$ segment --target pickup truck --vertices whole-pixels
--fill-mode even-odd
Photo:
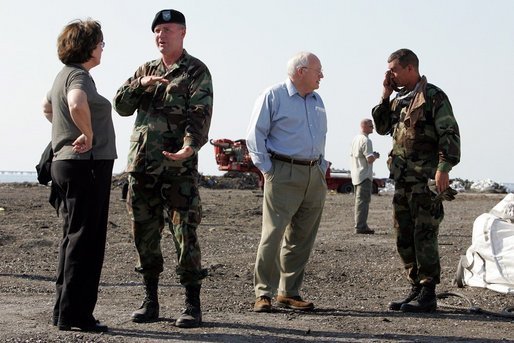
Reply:
[[[354,193],[354,188],[351,178],[349,170],[341,170],[329,168],[326,173],[327,186],[329,190],[335,190],[339,193]],[[372,193],[377,194],[380,188],[384,188],[386,179],[373,178],[372,183]]]

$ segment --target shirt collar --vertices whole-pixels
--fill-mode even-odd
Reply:
[[[182,54],[176,62],[175,62],[170,70],[179,67],[184,64],[187,64],[188,59],[189,61],[190,56],[184,48]],[[159,68],[162,68],[162,70],[167,71],[165,67],[161,56],[161,58],[152,61],[151,63]]]
[[[285,83],[288,93],[289,96],[291,97],[296,94],[300,95],[292,82],[289,78],[287,78]],[[317,97],[317,93],[314,91],[310,93],[305,96],[307,97],[311,96],[315,98]]]

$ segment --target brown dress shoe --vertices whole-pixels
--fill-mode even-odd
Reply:
[[[313,309],[315,305],[311,302],[304,301],[300,296],[286,297],[287,296],[278,295],[276,299],[278,308],[279,307],[287,308],[291,309],[305,311],[309,311]]]
[[[260,296],[260,297],[256,299],[256,301],[254,305],[254,312],[271,312],[272,308],[271,303],[271,298],[267,296]]]

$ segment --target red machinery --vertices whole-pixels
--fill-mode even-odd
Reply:
[[[215,140],[211,139],[210,142],[214,147],[215,156],[216,162],[220,171],[233,171],[245,173],[250,172],[256,173],[259,178],[259,187],[263,189],[264,183],[264,177],[258,168],[253,164],[247,148],[245,139],[241,139],[234,141],[227,139],[219,139]]]
[[[264,185],[264,178],[261,172],[253,163],[251,159],[247,148],[245,139],[241,139],[234,141],[227,139],[222,139],[212,140],[211,138],[210,142],[214,147],[215,156],[216,162],[220,171],[235,172],[240,172],[245,173],[252,172],[257,174],[259,178],[259,185],[262,189]],[[349,172],[337,173],[332,173],[329,167],[326,173],[326,180],[328,189],[335,190],[340,193],[350,193],[354,191]],[[373,193],[378,193],[378,189],[384,187],[385,181],[381,179],[374,178],[373,183]]]

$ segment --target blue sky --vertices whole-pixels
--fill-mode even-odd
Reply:
[[[100,94],[111,100],[119,86],[144,62],[159,57],[150,27],[155,12],[165,8],[174,8],[184,12],[188,25],[185,46],[189,53],[206,62],[213,76],[215,98],[210,138],[244,139],[255,99],[263,89],[286,78],[286,63],[289,57],[301,50],[313,51],[321,59],[325,76],[318,91],[325,101],[328,119],[326,158],[337,168],[349,168],[350,142],[358,132],[360,119],[371,116],[371,109],[379,100],[388,55],[396,49],[406,47],[415,51],[420,59],[420,72],[448,94],[460,126],[462,139],[462,160],[449,176],[473,180],[490,178],[498,182],[514,182],[512,155],[513,137],[513,107],[510,103],[514,89],[514,1],[502,0],[486,2],[474,0],[392,1],[367,0],[347,1],[262,0],[257,2],[228,0],[138,1],[126,0],[74,2],[60,0],[48,2],[3,0],[0,13],[0,64],[4,69],[0,84],[0,102],[3,107],[0,131],[0,170],[32,170],[50,137],[51,127],[42,114],[40,104],[62,65],[56,56],[56,39],[63,26],[73,19],[89,17],[101,21],[106,44],[101,65],[91,71]],[[128,141],[135,117],[122,118],[113,111],[119,157],[113,170],[120,173],[125,167]],[[391,147],[391,138],[372,134],[374,148],[383,156],[374,166],[377,177],[388,177],[384,159]],[[211,144],[206,144],[200,152],[200,171],[206,174],[218,174]]]

